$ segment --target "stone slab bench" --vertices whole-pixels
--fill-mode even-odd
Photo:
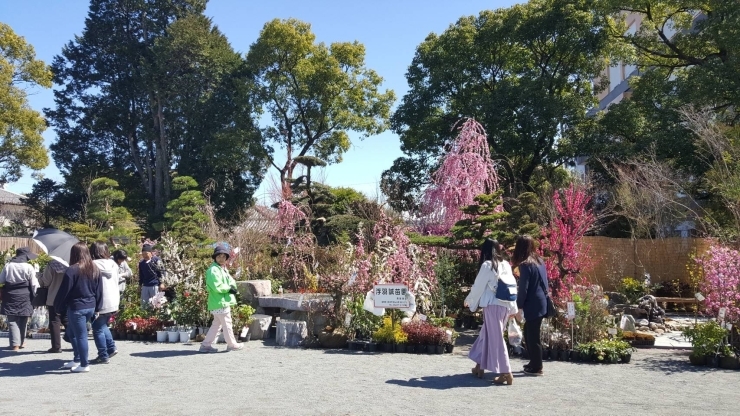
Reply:
[[[276,324],[277,330],[276,337],[276,341],[278,345],[290,347],[295,347],[300,346],[308,335],[307,325],[305,321],[279,320]]]
[[[265,339],[269,338],[270,332],[270,326],[272,325],[273,317],[269,315],[258,314],[251,315],[252,322],[250,325],[249,330],[252,335],[251,336],[252,339]]]
[[[275,308],[298,311],[306,311],[309,304],[316,301],[331,302],[333,298],[328,294],[322,294],[312,293],[308,294],[292,293],[287,293],[289,294],[263,296],[259,297],[259,306],[263,308]]]
[[[698,303],[698,300],[696,298],[670,297],[656,297],[656,302],[661,303],[676,303],[687,304]]]

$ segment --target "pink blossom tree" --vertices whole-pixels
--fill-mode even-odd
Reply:
[[[283,268],[291,278],[296,290],[316,289],[317,283],[314,278],[313,267],[315,260],[315,238],[309,227],[307,213],[287,200],[279,202],[277,219],[279,228],[279,236],[285,243],[281,264]]]
[[[583,241],[583,236],[594,225],[595,217],[589,206],[591,199],[584,188],[573,184],[569,188],[555,192],[552,197],[552,204],[553,210],[549,225],[542,231],[541,248],[546,259],[546,265],[550,287],[552,291],[553,299],[559,306],[565,306],[566,302],[570,301],[573,289],[579,282],[581,274],[593,264],[589,257],[590,246]]]
[[[492,159],[485,131],[481,125],[471,117],[463,122],[458,135],[449,145],[448,151],[443,157],[439,167],[432,175],[432,183],[425,191],[422,197],[422,210],[423,219],[419,230],[426,234],[443,235],[447,234],[455,223],[464,217],[460,207],[472,204],[475,196],[496,191],[498,187],[498,178],[496,170],[496,165]]]
[[[737,323],[740,319],[740,251],[714,245],[704,255],[695,259],[696,263],[700,266],[704,276],[699,282],[699,289],[705,297],[704,303],[707,312],[717,317],[721,308],[726,308],[726,321]]]

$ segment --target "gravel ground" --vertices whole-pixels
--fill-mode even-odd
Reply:
[[[154,414],[181,415],[189,414],[326,415],[407,415],[491,414],[500,410],[512,414],[622,415],[627,414],[672,415],[710,414],[715,415],[737,415],[740,372],[690,367],[685,351],[657,350],[640,350],[634,354],[631,365],[609,365],[545,362],[545,377],[528,377],[516,372],[514,386],[492,386],[490,374],[482,381],[469,374],[473,363],[466,358],[465,347],[455,354],[438,356],[378,353],[373,354],[336,350],[287,349],[252,341],[241,351],[216,353],[207,355],[197,353],[197,345],[118,342],[119,354],[107,365],[93,366],[88,374],[75,374],[59,369],[64,361],[71,359],[71,352],[48,354],[49,340],[28,340],[26,349],[19,352],[0,350],[0,414],[58,415],[79,414],[93,415]],[[513,371],[520,371],[523,361],[513,358]]]

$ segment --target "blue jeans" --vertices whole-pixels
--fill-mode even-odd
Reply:
[[[79,362],[82,367],[88,367],[88,347],[87,322],[91,320],[94,314],[94,308],[89,309],[74,310],[70,309],[68,311],[68,324],[70,328],[70,341],[73,347],[74,355],[74,361]]]
[[[106,361],[112,353],[117,349],[108,326],[109,319],[112,313],[98,315],[100,316],[92,322],[93,337],[98,351],[98,357]]]

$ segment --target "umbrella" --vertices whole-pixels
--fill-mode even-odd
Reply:
[[[80,241],[77,238],[67,233],[57,229],[49,228],[35,231],[32,238],[40,247],[43,251],[47,253],[50,257],[67,265],[69,264],[71,248],[75,244]]]

